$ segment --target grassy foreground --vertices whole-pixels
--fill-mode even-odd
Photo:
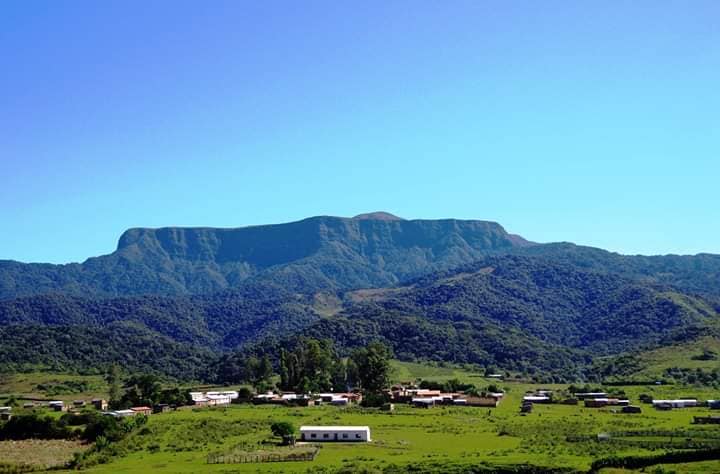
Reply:
[[[569,442],[566,437],[620,431],[665,430],[683,433],[692,430],[698,439],[719,437],[720,429],[713,426],[691,426],[692,415],[709,413],[703,408],[658,412],[645,406],[642,415],[630,415],[576,406],[537,406],[531,415],[521,416],[518,412],[519,401],[527,386],[510,383],[508,398],[496,409],[457,407],[421,409],[398,405],[394,414],[356,408],[345,409],[334,407],[289,408],[269,406],[234,406],[223,409],[185,410],[151,417],[147,428],[122,441],[121,456],[107,459],[107,464],[93,466],[89,472],[126,473],[151,471],[158,472],[330,472],[341,470],[353,472],[358,469],[391,471],[412,468],[420,472],[449,472],[451,467],[462,470],[479,465],[497,466],[527,464],[587,471],[593,460],[617,454],[651,455],[663,451],[652,443],[669,441],[664,437],[631,438],[630,443],[589,440]],[[367,425],[371,427],[373,442],[368,444],[324,444],[315,461],[216,465],[206,464],[208,453],[273,449],[269,427],[271,422],[289,420],[296,425]],[[655,388],[656,395],[676,395],[681,389],[675,387]],[[720,461],[697,465],[708,472],[720,472]],[[695,472],[690,464],[687,470],[677,472]],[[643,447],[643,439],[652,444]]]
[[[687,440],[720,442],[720,425],[708,426],[691,425],[692,416],[710,414],[706,407],[659,412],[644,404],[642,414],[621,414],[609,409],[593,409],[568,405],[536,405],[532,413],[524,416],[519,413],[520,400],[526,391],[538,389],[538,385],[498,382],[456,367],[441,367],[394,362],[394,379],[401,380],[423,379],[441,381],[457,378],[482,387],[494,382],[506,388],[507,396],[498,408],[446,407],[418,409],[398,404],[393,414],[370,409],[323,406],[303,408],[242,405],[210,409],[187,409],[150,416],[147,425],[93,459],[98,462],[86,471],[96,473],[136,473],[149,472],[172,473],[221,472],[227,473],[338,472],[462,472],[477,466],[529,465],[562,468],[586,473],[594,460],[614,455],[651,455],[664,452],[669,444]],[[231,464],[207,464],[208,453],[267,453],[277,449],[269,427],[276,421],[289,421],[295,425],[369,425],[373,441],[368,444],[324,444],[314,461]],[[642,392],[656,398],[692,396],[703,399],[720,398],[720,394],[710,388],[666,385],[613,387],[624,391],[635,403]],[[642,472],[720,472],[720,461],[651,466]],[[654,431],[656,435],[618,436],[611,442],[597,441],[598,433]],[[15,392],[35,385],[36,377],[31,381],[11,380]],[[551,390],[565,389],[564,385],[544,385]],[[636,471],[605,469],[604,474]],[[673,432],[669,438],[663,432]]]

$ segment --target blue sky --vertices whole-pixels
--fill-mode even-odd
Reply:
[[[457,218],[494,220],[533,241],[571,241],[631,254],[720,252],[720,208],[717,190],[720,170],[720,4],[716,1],[520,1],[204,2],[84,1],[60,2],[25,0],[0,4],[0,258],[44,262],[69,262],[112,251],[123,229],[141,226],[238,226],[289,221],[320,214],[347,216],[382,209],[407,218]]]

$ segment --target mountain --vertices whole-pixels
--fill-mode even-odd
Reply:
[[[128,326],[143,340],[153,339],[152,348],[167,340],[169,353],[206,354],[201,364],[167,367],[167,358],[157,355],[146,363],[146,369],[176,376],[190,377],[213,372],[212,366],[223,353],[237,351],[240,357],[252,351],[277,357],[280,348],[301,336],[332,339],[343,353],[377,339],[387,342],[400,359],[445,361],[478,364],[563,380],[588,379],[593,359],[637,348],[653,348],[670,339],[680,340],[718,321],[717,311],[703,299],[666,286],[645,283],[606,273],[587,270],[539,257],[496,255],[450,270],[436,271],[394,287],[300,294],[264,283],[243,283],[239,289],[211,295],[179,296],[141,296],[105,298],[49,295],[0,300],[0,327],[4,327],[5,353],[0,352],[0,366],[18,367],[19,361],[38,363],[45,357],[57,367],[73,368],[106,364],[107,354],[121,355],[136,364],[144,358],[146,346],[127,344],[120,336]],[[107,353],[97,354],[94,349],[79,349],[102,336],[107,337]],[[31,337],[42,337],[43,348],[26,342]],[[67,333],[79,335],[71,340]]]
[[[615,275],[585,270],[541,258],[505,255],[489,257],[457,269],[430,274],[399,287],[346,292],[342,303],[332,315],[321,319],[301,331],[302,336],[331,338],[344,350],[363,346],[375,339],[386,341],[400,359],[448,361],[498,367],[532,374],[537,372],[563,380],[590,377],[589,364],[594,358],[640,348],[656,347],[667,341],[688,339],[718,321],[717,311],[703,299],[683,294],[672,288],[641,283]],[[263,352],[290,344],[286,339],[273,344],[263,340]]]
[[[517,254],[542,257],[555,261],[594,271],[618,274],[628,278],[648,283],[656,283],[670,285],[688,292],[706,295],[715,300],[720,300],[720,255],[714,254],[646,256],[640,255],[623,255],[596,248],[576,245],[571,243],[552,243],[534,246],[527,246],[512,250]]]
[[[684,344],[717,327],[720,308],[720,255],[701,254],[694,256],[627,256],[567,243],[537,244],[507,232],[498,224],[484,221],[452,220],[407,220],[379,211],[350,218],[315,217],[292,223],[231,229],[197,228],[129,229],[120,238],[116,252],[77,264],[57,265],[0,261],[0,371],[42,366],[60,370],[97,370],[111,362],[121,362],[134,370],[146,370],[183,378],[208,378],[219,360],[232,361],[249,353],[277,355],[278,349],[300,336],[332,338],[343,353],[377,338],[388,342],[400,359],[448,361],[493,366],[551,380],[585,379],[608,372],[597,360],[628,360],[628,351],[651,351],[668,344]]]
[[[0,299],[54,292],[76,295],[119,296],[151,294],[168,295],[208,294],[235,287],[248,280],[272,282],[289,290],[308,291],[390,286],[434,270],[451,268],[490,254],[531,245],[522,238],[509,234],[497,223],[471,220],[404,220],[387,213],[370,213],[351,218],[315,217],[292,223],[228,229],[208,228],[129,229],[120,237],[117,250],[111,254],[88,259],[85,263],[64,265],[27,264],[11,261],[0,261]]]

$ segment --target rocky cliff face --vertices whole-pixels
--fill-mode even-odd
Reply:
[[[63,266],[0,262],[0,298],[59,291],[74,294],[123,295],[208,293],[235,286],[250,278],[273,280],[291,289],[341,289],[387,285],[431,271],[453,267],[484,256],[528,245],[527,240],[508,234],[498,223],[472,220],[404,220],[387,213],[372,213],[349,218],[321,216],[284,224],[225,229],[215,228],[131,228],[120,237],[117,250],[113,254],[89,259],[81,265]]]

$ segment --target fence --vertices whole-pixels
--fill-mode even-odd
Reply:
[[[209,454],[207,460],[207,464],[229,464],[252,463],[281,462],[304,461],[313,461],[319,452],[319,447],[314,447],[313,449],[300,452],[272,453],[254,453],[232,454]]]

